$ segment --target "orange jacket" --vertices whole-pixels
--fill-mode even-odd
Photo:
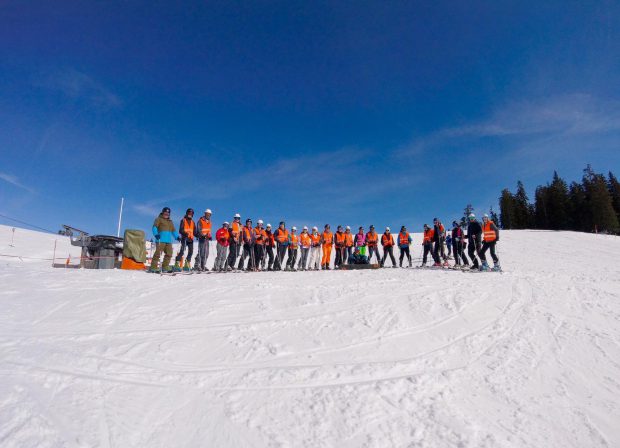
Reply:
[[[184,217],[181,221],[180,230],[181,234],[190,240],[193,240],[195,232],[195,225],[194,221],[190,218]]]
[[[288,241],[288,237],[289,235],[287,230],[283,230],[278,228],[276,231],[278,232],[278,234],[276,238],[279,243],[287,243]]]
[[[309,248],[311,245],[312,240],[309,234],[307,233],[302,232],[300,235],[300,242],[302,247],[305,248]]]
[[[353,245],[353,235],[350,233],[346,233],[345,231],[345,243],[346,247],[352,247]]]
[[[234,240],[237,242],[241,242],[241,228],[242,228],[241,224],[234,221],[233,222],[231,226],[231,230],[229,232]]]
[[[290,248],[295,249],[297,249],[299,246],[299,238],[297,234],[292,234],[291,232],[290,239]]]
[[[208,222],[204,217],[204,216],[199,219],[199,223],[198,227],[200,231],[200,235],[203,237],[211,238],[211,229],[212,229],[210,219]]]
[[[386,247],[390,247],[394,245],[394,240],[392,235],[384,233],[381,240],[382,246]]]
[[[324,245],[331,245],[333,242],[333,236],[332,232],[328,231],[324,231],[321,237],[323,246]]]
[[[424,231],[423,244],[430,244],[434,236],[434,229],[429,229]]]
[[[314,233],[310,235],[310,238],[312,243],[312,247],[315,247],[320,246],[321,238],[320,234],[314,234]]]
[[[376,247],[378,242],[378,236],[376,232],[368,232],[366,235],[366,242],[369,247]]]
[[[253,230],[255,238],[255,241],[257,245],[263,245],[265,244],[267,239],[267,235],[265,230],[258,227],[255,227]]]
[[[399,235],[399,246],[405,246],[409,245],[409,234],[408,232],[402,233],[404,232],[400,232]]]

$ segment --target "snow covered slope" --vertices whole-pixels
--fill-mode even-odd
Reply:
[[[618,265],[620,238],[572,233],[514,231],[502,233],[500,256],[507,273],[501,275],[398,269],[340,272],[224,274],[166,277],[138,272],[51,269],[49,261],[0,257],[0,447],[385,447],[389,446],[476,447],[577,447],[620,446],[620,280]],[[18,229],[10,248],[10,227],[0,227],[0,254],[50,258],[56,236]],[[80,254],[62,237],[58,252]]]

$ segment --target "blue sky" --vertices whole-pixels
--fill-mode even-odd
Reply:
[[[579,179],[586,162],[599,171],[620,173],[620,3],[613,1],[590,2],[566,1],[377,2],[339,1],[182,2],[182,7],[168,2],[25,2],[10,0],[0,3],[0,213],[54,230],[65,223],[97,233],[115,233],[120,196],[125,196],[124,227],[147,229],[162,206],[169,205],[176,221],[187,207],[213,209],[216,222],[227,220],[235,213],[274,223],[284,219],[291,225],[337,224],[418,227],[437,216],[450,223],[471,202],[481,213],[497,203],[500,190],[522,180],[530,191],[550,179],[554,168],[569,181]]]

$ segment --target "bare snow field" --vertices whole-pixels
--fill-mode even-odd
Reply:
[[[26,258],[50,258],[56,238],[59,256],[80,255],[64,237],[18,229],[11,248],[11,227],[0,226],[0,446],[6,447],[498,447],[619,447],[620,439],[620,238],[567,232],[502,231],[499,253],[505,274],[403,269],[384,269],[374,271],[216,274],[168,277],[140,272],[51,269],[49,261]],[[417,234],[412,252],[417,257],[421,236]]]

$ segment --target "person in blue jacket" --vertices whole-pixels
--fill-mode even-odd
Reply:
[[[156,242],[156,248],[150,267],[150,271],[157,271],[160,257],[162,252],[164,253],[164,257],[162,265],[162,271],[170,272],[172,269],[169,265],[173,253],[172,242],[178,240],[179,236],[171,219],[170,216],[171,211],[169,207],[164,207],[159,215],[155,220],[152,228],[152,232]]]

